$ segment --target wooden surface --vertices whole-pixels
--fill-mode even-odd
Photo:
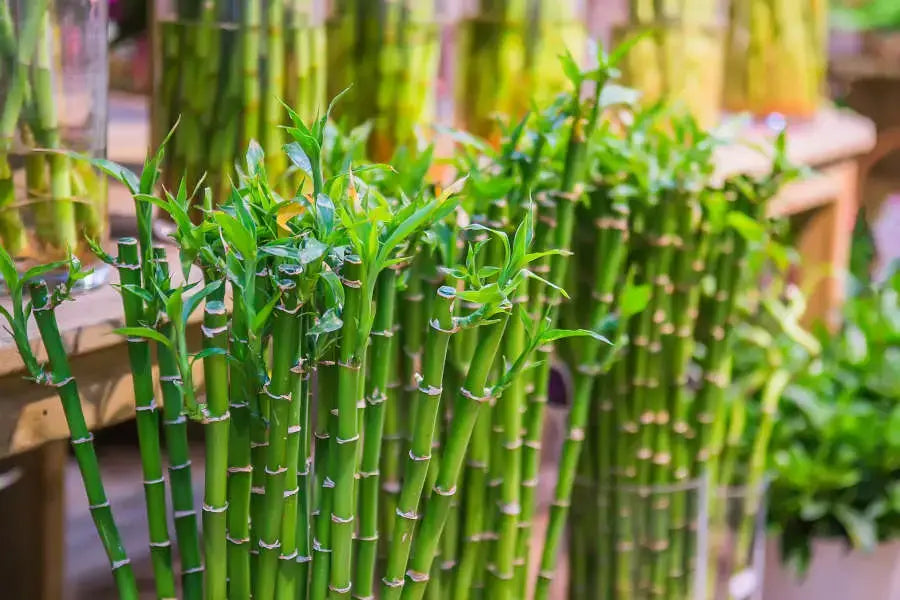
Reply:
[[[789,126],[789,155],[792,160],[818,169],[816,176],[788,187],[772,204],[773,213],[781,215],[812,214],[799,238],[805,266],[810,273],[822,272],[822,280],[811,300],[811,316],[825,316],[840,303],[842,282],[839,272],[846,264],[853,213],[856,207],[855,166],[857,159],[869,151],[875,143],[875,129],[869,121],[851,113],[828,109],[811,121]],[[80,383],[89,426],[100,427],[127,419],[133,414],[131,381],[122,339],[110,332],[122,325],[120,299],[116,291],[107,285],[59,308],[59,316],[66,344],[70,347],[74,372]],[[0,457],[36,446],[45,440],[62,438],[68,433],[53,391],[21,380],[22,365],[6,332],[0,332]],[[111,159],[132,164],[142,162],[149,136],[146,100],[137,97],[119,94],[112,97],[109,151]],[[770,164],[769,157],[758,149],[775,139],[773,132],[759,125],[743,131],[739,143],[723,149],[717,157],[720,177],[739,172],[764,172]],[[111,215],[113,236],[132,234],[131,201],[121,186],[111,186]]]
[[[0,577],[4,582],[0,597],[11,600],[59,600],[63,592],[62,577],[46,575],[62,573],[65,548],[60,542],[59,533],[62,529],[64,520],[65,494],[63,479],[67,463],[67,442],[57,440],[14,458],[0,461],[0,472],[5,472],[13,466],[21,472],[21,478],[9,488],[0,490],[0,505],[3,509],[0,519],[4,547],[0,567]]]

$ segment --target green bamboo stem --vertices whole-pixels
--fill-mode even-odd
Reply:
[[[251,527],[250,533],[251,577],[251,587],[255,589],[260,548],[259,543],[259,529],[258,524],[262,522],[265,478],[266,455],[268,447],[268,431],[270,420],[270,408],[267,395],[263,392],[270,377],[267,372],[257,373],[254,391],[251,395],[250,426],[250,451],[252,468],[251,479],[250,517]],[[254,282],[254,298],[263,302],[269,290],[269,269],[263,266],[257,271]],[[261,348],[265,348],[264,339],[260,343]]]
[[[491,400],[486,393],[487,378],[500,345],[509,317],[508,313],[504,312],[494,318],[495,322],[487,327],[480,337],[464,385],[460,388],[438,477],[432,493],[425,504],[424,517],[401,596],[405,600],[422,599],[439,541],[450,509],[452,498],[456,493],[466,449],[471,441],[472,433],[483,404]]]
[[[363,266],[359,257],[351,256],[345,259],[342,280],[345,290],[345,300],[342,315],[343,323],[338,365],[339,373],[337,407],[338,413],[337,434],[334,439],[335,470],[331,471],[335,487],[331,517],[331,536],[332,548],[329,591],[329,598],[349,598],[352,587],[352,538],[354,530],[357,462],[357,452],[360,438],[358,402],[361,394],[361,379],[362,361],[366,340],[360,338],[363,313],[369,308],[363,305],[367,300],[362,297],[362,284]]]
[[[260,31],[262,26],[262,9],[260,0],[247,0],[244,4],[242,28],[242,42],[241,49],[242,57],[243,109],[242,113],[243,121],[241,131],[241,147],[247,147],[250,141],[260,137],[260,116],[261,102],[259,84]]]
[[[311,485],[312,457],[310,453],[312,437],[310,433],[311,427],[310,415],[312,392],[312,372],[315,366],[311,361],[314,356],[310,353],[307,357],[303,357],[304,370],[300,379],[300,440],[297,459],[297,471],[299,494],[297,512],[297,526],[296,531],[297,543],[296,570],[297,592],[295,597],[299,600],[306,600],[309,590],[309,578],[312,559],[311,532],[312,489]],[[302,331],[308,331],[309,316],[302,322]]]
[[[235,299],[233,305],[229,349],[234,361],[229,367],[230,420],[228,463],[228,512],[227,521],[229,600],[247,600],[251,597],[250,550],[250,504],[253,466],[251,461],[250,436],[251,421],[250,400],[253,393],[252,382],[252,363],[249,356],[249,326],[245,307],[240,298],[239,290],[232,288]]]
[[[582,347],[579,366],[575,375],[574,394],[559,468],[553,503],[550,510],[550,519],[542,553],[541,566],[535,591],[535,600],[548,599],[556,565],[558,549],[563,536],[579,461],[584,441],[595,381],[604,369],[601,341],[590,339]],[[609,314],[613,300],[612,296],[627,252],[628,226],[627,207],[617,207],[597,220],[598,240],[596,246],[592,315],[589,322],[594,326],[602,322]],[[598,443],[608,443],[605,439]]]
[[[263,99],[263,128],[260,134],[260,143],[267,152],[267,165],[271,174],[279,177],[286,167],[284,154],[277,151],[281,144],[281,132],[279,128],[285,112],[280,102],[284,96],[285,51],[283,26],[285,15],[285,0],[266,0],[266,33],[265,90]]]
[[[746,567],[751,557],[750,551],[753,544],[764,543],[764,540],[755,539],[758,512],[763,501],[765,471],[770,442],[781,397],[791,381],[791,374],[787,369],[779,368],[768,379],[762,393],[760,404],[761,418],[751,451],[746,482],[746,498],[743,511],[744,515],[739,529],[735,546],[735,556],[739,562],[735,565],[736,569]]]
[[[71,372],[66,351],[55,315],[55,309],[45,282],[31,282],[29,288],[34,315],[49,361],[51,370],[49,383],[55,388],[61,402],[69,430],[74,453],[81,475],[87,497],[91,515],[110,563],[120,600],[138,600],[137,584],[129,559],[122,543],[102,481],[98,462],[93,442],[93,436],[86,425],[76,381]],[[24,356],[30,355],[30,349],[20,348]]]
[[[308,421],[306,396],[309,383],[309,374],[305,358],[306,352],[304,340],[306,336],[305,316],[301,316],[298,331],[298,360],[291,370],[294,376],[291,404],[289,413],[285,453],[286,469],[284,489],[284,505],[281,529],[281,554],[279,558],[276,597],[286,600],[294,600],[306,586],[305,578],[301,579],[300,563],[296,560],[300,557],[301,536],[306,539],[308,532],[299,526],[301,501],[307,499],[307,490],[301,486],[300,469],[308,466],[306,459],[307,451],[303,452],[301,464],[301,446],[305,440],[305,433]]]
[[[337,457],[336,444],[331,433],[337,430],[337,416],[338,370],[333,348],[330,356],[318,363],[318,396],[315,466],[317,488],[319,492],[313,516],[313,527],[314,531],[312,573],[310,585],[310,599],[315,600],[323,600],[327,597],[332,548],[331,541],[331,524],[330,517],[333,505],[334,482],[329,475],[336,469]]]
[[[462,518],[462,546],[460,550],[460,558],[454,583],[454,598],[467,598],[475,592],[476,581],[483,575],[485,554],[484,549],[488,542],[487,521],[487,511],[490,506],[487,492],[490,451],[490,441],[492,437],[492,411],[489,406],[481,411],[476,422],[464,465],[463,488],[466,492],[460,501]]]
[[[253,597],[262,600],[270,600],[275,597],[279,558],[282,548],[281,534],[285,500],[285,482],[288,462],[287,454],[291,407],[295,405],[293,396],[295,375],[292,370],[299,360],[299,326],[296,314],[300,307],[296,281],[301,269],[284,266],[279,269],[278,291],[281,297],[281,303],[276,307],[273,320],[271,376],[263,392],[268,398],[271,405],[269,430],[265,458],[264,496],[259,531],[259,546],[260,552]]]
[[[160,386],[163,398],[163,426],[169,462],[169,474],[175,530],[181,564],[181,579],[182,593],[185,600],[200,600],[203,596],[203,571],[196,511],[194,505],[190,453],[187,436],[187,418],[183,413],[183,400],[180,388],[181,378],[175,358],[168,346],[160,343],[157,347]],[[168,322],[161,324],[160,332],[171,340],[173,325]]]
[[[357,597],[362,598],[374,597],[375,573],[379,536],[378,528],[380,476],[379,472],[385,417],[385,404],[388,400],[387,388],[390,381],[391,359],[373,361],[369,377],[364,416],[364,431],[362,460],[360,470],[359,525],[357,563],[355,580]],[[377,357],[394,357],[393,341],[396,288],[396,272],[392,269],[385,269],[378,277],[376,284],[376,311],[372,334],[372,354]]]
[[[167,523],[165,480],[163,476],[159,438],[159,421],[154,396],[150,342],[144,338],[134,337],[128,339],[128,352],[132,375],[135,398],[138,439],[144,483],[144,490],[148,521],[150,548],[157,596],[161,598],[175,598],[175,581],[172,563],[172,555]],[[141,270],[137,240],[133,238],[124,238],[118,241],[118,258],[117,263],[121,285],[141,288]],[[122,297],[126,327],[139,327],[145,318],[143,301],[138,295],[123,288]]]
[[[204,422],[206,445],[205,483],[203,507],[203,537],[206,575],[205,596],[206,600],[220,600],[227,597],[227,531],[226,514],[227,508],[228,454],[230,423],[227,360],[223,353],[217,352],[204,357],[203,364],[207,401]],[[203,334],[206,347],[224,352],[228,346],[228,317],[224,303],[218,300],[211,300],[206,303],[203,325]]]
[[[416,418],[412,426],[412,437],[408,459],[405,464],[403,481],[398,502],[382,589],[382,599],[398,598],[402,589],[416,522],[419,518],[419,508],[431,461],[432,447],[437,425],[446,357],[450,339],[454,331],[452,307],[456,292],[452,288],[442,287],[438,291],[426,337],[422,378],[418,385]]]

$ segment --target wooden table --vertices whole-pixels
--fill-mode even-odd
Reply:
[[[790,158],[817,170],[817,175],[787,188],[771,205],[774,215],[805,215],[800,234],[800,248],[806,270],[813,273],[824,269],[827,276],[818,285],[810,301],[810,315],[834,320],[834,310],[840,305],[843,287],[841,273],[847,265],[854,214],[858,203],[858,162],[875,144],[875,132],[870,122],[852,114],[827,109],[811,122],[790,126]],[[40,447],[23,478],[40,484],[19,484],[19,505],[23,504],[21,493],[31,495],[34,514],[12,513],[0,517],[0,530],[9,531],[3,518],[32,523],[30,531],[41,533],[21,549],[29,555],[19,563],[43,569],[40,579],[54,580],[46,575],[60,567],[59,537],[62,525],[59,463],[65,455],[65,443],[42,444],[66,438],[68,433],[59,402],[51,390],[22,380],[22,364],[7,334],[0,331],[0,458]],[[108,285],[84,295],[58,309],[61,328],[69,348],[73,371],[78,379],[89,427],[101,428],[133,417],[131,378],[123,340],[110,332],[122,325],[121,302],[117,292]],[[131,98],[113,98],[110,134],[110,158],[130,164],[141,163],[148,138],[145,100]],[[738,172],[764,172],[770,161],[758,152],[736,145],[724,149],[718,157],[720,176]],[[131,201],[123,188],[111,186],[111,221],[114,236],[133,234]],[[772,133],[760,127],[747,130],[742,138],[760,143],[772,138]],[[28,597],[55,599],[56,589],[52,586]],[[0,568],[0,575],[8,581],[14,577]],[[203,376],[198,364],[197,381]],[[198,335],[196,323],[192,335]],[[36,493],[41,501],[32,501]]]

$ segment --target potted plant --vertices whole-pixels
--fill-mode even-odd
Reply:
[[[871,285],[851,299],[845,309],[846,322],[837,334],[819,333],[823,354],[785,390],[779,422],[774,437],[771,459],[774,472],[769,505],[770,521],[780,540],[780,550],[769,554],[765,597],[787,600],[798,598],[900,598],[900,544],[894,541],[900,531],[900,310],[900,275],[896,272],[883,283]]]

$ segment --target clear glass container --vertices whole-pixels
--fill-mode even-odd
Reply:
[[[83,160],[75,160],[61,152],[73,151],[95,157],[105,157],[107,116],[107,3],[94,0],[0,0],[0,242],[22,272],[35,265],[63,259],[70,249],[86,266],[96,262],[85,238],[105,243],[108,237],[107,198],[106,179]],[[97,260],[97,270],[80,287],[97,286],[105,280],[105,270]]]
[[[588,44],[586,4],[584,0],[459,0],[455,15],[456,23],[453,44],[453,75],[456,126],[495,141],[499,140],[499,131],[496,125],[498,116],[512,120],[519,118],[531,107],[532,100],[542,105],[569,85],[558,57],[567,50],[580,62],[586,60]]]
[[[178,123],[167,149],[162,183],[173,190],[182,176],[186,176],[189,190],[204,176],[217,201],[230,191],[229,179],[236,162],[241,163],[251,139],[257,141],[265,152],[269,181],[282,181],[281,193],[293,195],[298,180],[281,149],[288,136],[278,127],[289,121],[282,100],[307,121],[324,112],[326,104],[325,59],[326,35],[324,24],[326,0],[156,0],[153,47],[155,52],[152,114],[155,145]]]
[[[825,97],[825,81],[827,65],[827,0],[797,0],[775,4],[765,0],[732,0],[726,44],[725,85],[724,101],[726,110],[733,112],[748,112],[761,118],[776,114],[789,118],[804,119],[813,117]]]
[[[570,530],[570,572],[569,593],[572,598],[591,597],[625,600],[668,598],[675,600],[704,600],[707,574],[709,511],[707,478],[701,478],[664,485],[638,486],[626,484],[599,487],[596,497],[597,507],[579,508],[581,516]],[[589,595],[579,595],[579,591],[587,591]]]
[[[436,98],[441,48],[442,3],[432,0],[332,0],[328,21],[328,90],[331,97],[350,87],[335,109],[335,118],[351,127],[370,121],[372,128],[369,140],[370,159],[383,162],[390,160],[396,148],[401,145],[408,145],[427,135],[436,118]]]
[[[710,556],[709,577],[713,600],[762,600],[765,560],[766,501],[768,486],[768,479],[748,485],[718,488],[712,499],[710,530]]]
[[[636,37],[640,38],[622,62],[623,82],[641,91],[644,102],[651,104],[662,100],[681,106],[695,116],[702,125],[713,126],[719,121],[722,109],[724,54],[723,0],[693,0],[675,11],[651,1],[629,0],[627,7],[622,7],[621,15],[625,20],[613,27],[611,41],[614,46]]]

